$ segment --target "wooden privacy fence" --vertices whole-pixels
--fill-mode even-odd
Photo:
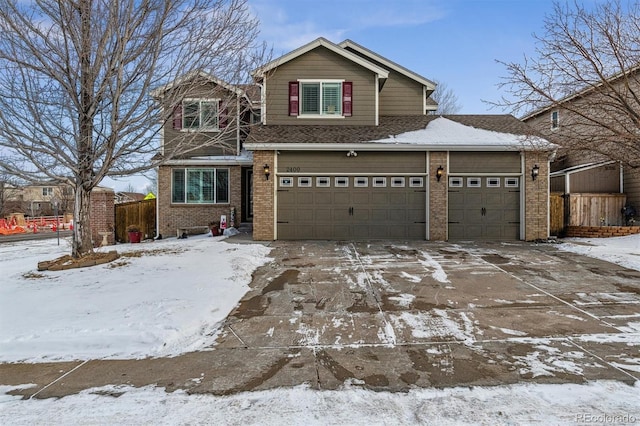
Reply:
[[[626,202],[626,194],[576,193],[572,194],[552,193],[550,196],[550,234],[559,236],[563,234],[567,226],[587,226],[591,227],[606,226],[624,226],[625,222],[622,210]]]
[[[559,236],[563,235],[565,227],[565,197],[563,193],[554,192],[550,194],[550,204],[549,208],[550,224],[550,235]]]
[[[116,241],[121,242],[129,242],[127,228],[130,225],[137,225],[139,226],[144,238],[151,238],[155,237],[156,223],[156,199],[144,200],[118,204],[115,205],[115,229]]]
[[[569,226],[620,226],[625,224],[622,213],[622,209],[626,202],[626,195],[622,194],[599,194],[581,193],[579,194],[569,194]]]

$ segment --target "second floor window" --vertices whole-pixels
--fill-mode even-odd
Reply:
[[[352,82],[336,81],[315,81],[304,80],[289,83],[289,115],[294,116],[307,116],[344,117],[352,116]]]
[[[551,129],[558,129],[559,127],[559,111],[555,110],[551,112]]]
[[[52,196],[53,194],[53,188],[51,187],[43,187],[42,190],[42,195],[46,197],[47,196]]]
[[[215,130],[219,130],[219,113],[218,108],[219,104],[219,100],[191,99],[187,99],[183,101],[182,128],[184,129],[206,131]]]

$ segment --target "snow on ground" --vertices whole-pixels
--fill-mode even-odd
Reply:
[[[218,326],[247,290],[252,270],[268,261],[269,248],[259,245],[236,245],[205,236],[179,240],[166,240],[143,244],[118,246],[118,251],[126,255],[114,264],[62,272],[37,273],[35,264],[69,252],[68,242],[58,247],[55,239],[0,245],[0,362],[21,360],[38,361],[101,358],[120,358],[170,355],[204,348],[213,342]],[[364,391],[355,380],[337,391],[317,391],[302,385],[294,388],[242,393],[229,396],[189,395],[182,391],[167,393],[162,388],[148,387],[140,388],[107,386],[88,390],[60,399],[22,400],[7,393],[20,387],[0,386],[0,424],[20,425],[118,424],[324,425],[329,424],[371,425],[386,424],[523,424],[640,423],[638,407],[639,382],[632,386],[610,381],[600,381],[583,384],[520,384],[491,387],[463,387],[443,389],[416,389],[406,393]],[[558,246],[562,249],[597,257],[640,270],[640,236],[598,240],[575,240]],[[427,270],[438,271],[435,260],[428,259]],[[522,368],[531,368],[534,360],[522,359]],[[432,319],[443,326],[448,318],[440,315]],[[541,344],[539,355],[547,354],[551,350]],[[411,318],[395,318],[409,325]],[[458,332],[466,336],[466,324]],[[546,369],[535,370],[544,375]]]
[[[590,239],[584,238],[572,238],[563,240],[563,243],[558,245],[559,249],[592,257],[600,259],[632,269],[640,271],[640,234],[621,237],[605,238],[594,238]]]
[[[269,248],[256,244],[231,244],[221,241],[224,237],[210,237],[203,235],[183,240],[171,239],[139,244],[116,246],[122,258],[109,264],[57,272],[37,272],[37,262],[50,260],[70,252],[69,242],[63,239],[59,247],[56,239],[0,244],[0,269],[3,273],[0,288],[0,362],[22,361],[37,362],[57,360],[112,358],[141,358],[149,356],[168,356],[205,348],[214,342],[219,325],[247,291],[253,270],[268,260]]]
[[[414,425],[422,424],[453,425],[570,424],[634,424],[640,422],[638,403],[640,385],[630,386],[618,382],[602,381],[583,385],[521,384],[497,387],[465,387],[441,389],[416,389],[406,393],[376,392],[356,388],[353,384],[347,384],[344,389],[335,391],[318,391],[301,386],[289,389],[249,392],[222,397],[206,395],[188,395],[182,391],[167,393],[161,388],[148,387],[138,388],[110,386],[86,390],[77,395],[56,399],[19,401],[17,397],[6,395],[0,397],[0,417],[10,420],[12,425],[31,425],[35,424],[62,425],[88,424],[165,425],[197,424],[208,425]],[[8,387],[0,387],[0,393],[8,391]]]

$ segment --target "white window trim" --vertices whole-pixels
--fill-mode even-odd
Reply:
[[[298,187],[306,188],[314,186],[313,185],[313,181],[312,177],[309,177],[305,176],[303,177],[298,177]],[[302,182],[307,181],[306,184]]]
[[[455,188],[459,188],[464,186],[464,178],[460,177],[449,177],[449,187]]]
[[[385,177],[374,177],[372,186],[375,187],[387,187],[387,178]],[[380,184],[376,181],[381,180]]]
[[[497,177],[487,177],[486,180],[486,187],[489,188],[500,188],[501,186],[501,178]],[[491,180],[495,180],[493,179],[497,180],[497,184],[490,184]]]
[[[506,177],[505,180],[505,184],[504,184],[506,188],[514,188],[519,187],[519,178],[517,177]],[[515,181],[515,183],[514,184],[509,182],[511,180]]]
[[[358,187],[360,188],[369,186],[369,181],[368,177],[364,177],[360,176],[361,177],[354,177],[354,187]],[[365,180],[361,183],[358,182],[359,178]]]
[[[405,187],[406,185],[406,181],[405,177],[391,177],[391,187]]]
[[[332,186],[331,185],[331,177],[321,176],[320,177],[316,177],[316,187],[320,188],[324,188]],[[327,180],[325,182],[321,181],[323,180]]]
[[[195,168],[189,167],[176,167],[171,170],[171,205],[229,205],[231,198],[231,184],[229,179],[227,183],[227,201],[219,201],[217,183],[218,170],[226,170],[228,179],[231,177],[231,170],[227,167],[199,167]],[[214,176],[213,187],[213,201],[199,202],[188,202],[188,186],[189,172],[195,172],[197,171],[212,171]],[[185,180],[184,195],[184,201],[173,201],[174,181],[174,174],[175,170],[183,170]]]
[[[182,102],[182,123],[180,131],[189,133],[198,132],[221,132],[220,125],[220,109],[219,104],[222,100],[219,98],[184,98]],[[210,102],[216,104],[217,114],[217,127],[209,127],[187,128],[185,126],[185,113],[184,102],[193,102],[197,100],[200,104],[199,107],[199,111],[201,111],[201,106],[202,102]],[[199,119],[202,120],[202,117]]]
[[[345,188],[349,187],[349,177],[343,176],[338,176],[334,178],[334,187],[339,188]],[[346,184],[339,184],[338,180],[345,179],[346,179]]]
[[[320,108],[321,114],[306,114],[302,112],[303,99],[302,88],[302,83],[320,83],[320,102],[322,102],[322,83],[340,83],[341,85],[347,80],[341,79],[298,79],[299,87],[298,98],[299,96],[298,107],[298,114],[297,119],[345,119],[344,112],[342,109],[340,114],[322,114],[322,107]],[[342,90],[340,94],[341,99],[340,102],[342,102]]]
[[[467,180],[467,187],[470,188],[478,188],[482,187],[482,179],[479,177],[468,177]],[[477,180],[478,184],[476,185],[472,185],[471,182]]]
[[[293,177],[280,177],[279,180],[279,187],[287,188],[292,187],[293,187],[293,181],[294,181]],[[285,183],[285,179],[286,180],[288,179],[290,180],[289,183]]]
[[[409,180],[409,187],[418,187],[420,188],[424,186],[424,178],[422,177],[410,177]]]

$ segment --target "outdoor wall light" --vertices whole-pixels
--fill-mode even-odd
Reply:
[[[268,164],[265,164],[263,168],[264,172],[264,173],[266,180],[269,180],[270,172],[270,168]]]
[[[537,164],[533,166],[531,173],[532,180],[534,180],[535,181],[539,174],[539,167]]]
[[[436,178],[439,183],[441,179],[442,178],[444,169],[443,168],[442,166],[439,166],[436,171]]]

